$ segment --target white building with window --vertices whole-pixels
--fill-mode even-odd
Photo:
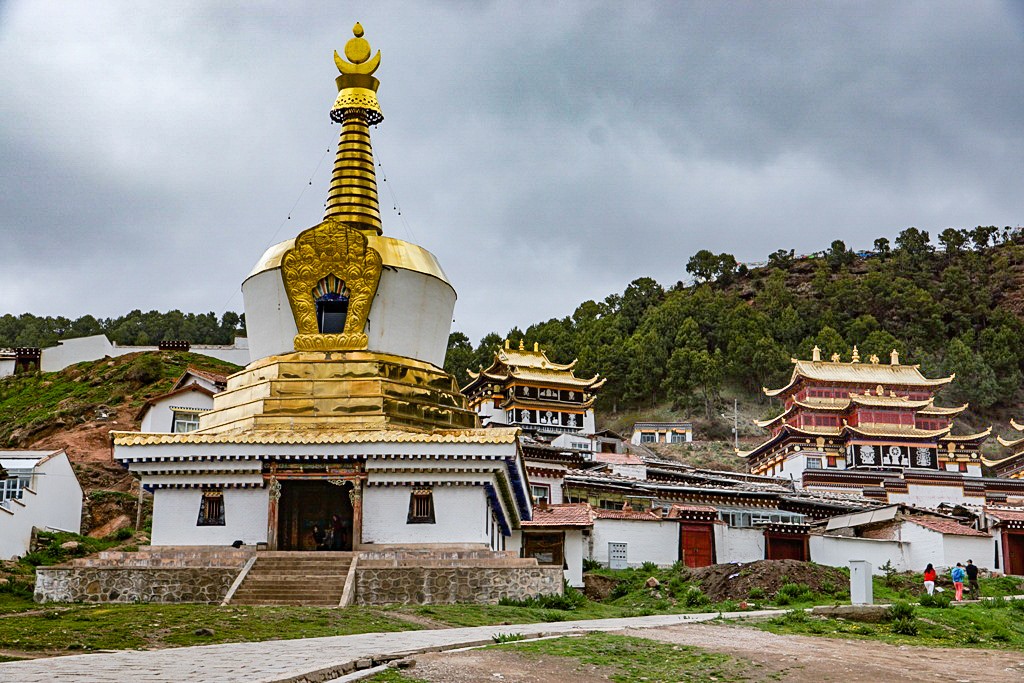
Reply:
[[[650,444],[668,444],[687,443],[692,441],[693,435],[692,424],[687,422],[639,422],[634,424],[630,442],[635,445]]]
[[[142,432],[156,432],[183,433],[198,429],[200,416],[213,408],[213,396],[226,387],[227,378],[223,375],[200,370],[190,367],[178,379],[170,392],[150,399],[144,404],[137,415]]]
[[[28,553],[33,529],[80,532],[83,501],[83,492],[64,450],[1,450],[0,455],[0,559],[10,559]]]

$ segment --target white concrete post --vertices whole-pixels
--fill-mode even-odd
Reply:
[[[872,567],[870,563],[864,560],[850,560],[850,587],[851,603],[854,605],[869,605],[873,603]]]

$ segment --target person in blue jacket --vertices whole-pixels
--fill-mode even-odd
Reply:
[[[965,571],[961,563],[958,562],[952,570],[951,575],[955,590],[955,601],[962,601],[964,585]]]

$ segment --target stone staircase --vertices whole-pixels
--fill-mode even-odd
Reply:
[[[350,552],[281,552],[267,551],[258,553],[252,566],[228,602],[233,605],[300,605],[337,607],[341,600],[354,555]]]

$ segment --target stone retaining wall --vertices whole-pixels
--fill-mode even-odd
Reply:
[[[563,590],[563,570],[556,566],[518,566],[512,567],[446,566],[364,566],[361,562],[356,569],[355,605],[408,604],[496,603],[502,598],[519,599],[546,594],[561,594]]]
[[[221,603],[239,572],[239,568],[229,567],[156,568],[74,567],[38,567],[34,597],[37,602],[105,602],[128,603],[138,602],[161,603]]]

